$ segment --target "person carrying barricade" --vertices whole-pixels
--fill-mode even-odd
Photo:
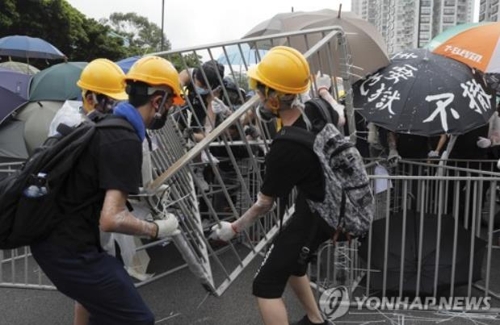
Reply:
[[[138,60],[125,77],[128,100],[117,105],[113,111],[113,117],[106,117],[98,124],[110,119],[120,119],[128,127],[116,127],[98,128],[69,174],[57,199],[62,216],[46,238],[31,245],[32,254],[40,267],[60,292],[81,304],[90,314],[89,324],[154,324],[154,316],[139,294],[131,278],[119,261],[102,250],[99,240],[99,230],[154,238],[164,238],[178,233],[178,221],[174,215],[167,213],[162,219],[151,221],[141,220],[133,216],[126,207],[127,195],[138,193],[141,181],[142,145],[147,128],[156,129],[164,125],[169,111],[173,105],[182,103],[178,72],[168,60],[154,56],[149,56]]]
[[[278,46],[271,49],[256,66],[248,71],[250,89],[254,89],[260,98],[262,114],[276,119],[278,132],[266,157],[265,177],[256,201],[240,218],[233,222],[222,221],[213,227],[211,237],[227,241],[244,231],[262,217],[272,210],[277,200],[287,198],[295,186],[298,190],[294,212],[287,223],[283,227],[270,247],[253,281],[253,295],[257,297],[257,303],[265,325],[289,325],[285,304],[281,298],[285,288],[289,283],[307,313],[297,324],[329,324],[322,316],[314,298],[306,272],[308,264],[319,245],[331,238],[335,240],[344,233],[346,237],[359,235],[355,228],[364,231],[370,226],[368,220],[354,220],[355,226],[351,228],[346,214],[346,224],[342,224],[339,218],[327,221],[321,211],[313,210],[313,206],[324,207],[330,215],[340,215],[343,208],[338,201],[344,194],[337,184],[328,182],[325,178],[323,160],[308,142],[307,146],[299,138],[313,139],[315,146],[322,132],[332,132],[341,139],[339,143],[346,140],[335,127],[339,121],[339,114],[331,105],[328,100],[319,99],[303,102],[301,96],[309,91],[311,77],[308,63],[303,55],[292,47]],[[362,180],[368,188],[368,181],[359,151],[349,166],[355,175],[357,167],[361,167],[365,176]],[[325,93],[323,88],[328,86],[318,75],[317,84],[321,93]],[[345,144],[342,151],[349,154],[356,148],[351,144]],[[343,199],[342,205],[349,211],[349,207]],[[302,137],[286,137],[294,134]],[[323,130],[316,135],[314,131]]]

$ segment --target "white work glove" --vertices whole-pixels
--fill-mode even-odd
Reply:
[[[327,74],[321,75],[320,71],[319,70],[316,76],[316,84],[318,92],[319,94],[320,89],[324,88],[328,90],[331,88],[332,82],[331,77],[328,75]]]
[[[490,139],[482,137],[478,137],[477,146],[480,148],[486,148],[490,147],[492,143]]]
[[[212,100],[212,111],[216,114],[226,113],[230,113],[230,109],[223,103],[223,101],[216,97]]]
[[[212,232],[209,237],[211,239],[216,240],[218,239],[226,242],[230,240],[237,234],[233,228],[232,223],[224,221],[223,221],[218,225],[214,225],[211,229]]]
[[[171,213],[166,213],[166,215],[164,219],[152,221],[158,226],[157,234],[155,238],[154,236],[155,239],[159,239],[167,237],[178,234],[180,231],[178,228],[179,223],[175,215]]]
[[[389,165],[393,167],[397,165],[397,163],[401,160],[401,156],[399,156],[399,154],[397,150],[393,149],[391,149],[387,158],[387,163],[388,161]]]
[[[429,150],[428,157],[429,158],[438,158],[439,156],[439,152],[436,150],[431,150],[430,152]]]

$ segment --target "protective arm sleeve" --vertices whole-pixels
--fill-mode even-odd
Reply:
[[[319,95],[332,106],[339,116],[338,125],[336,125],[340,127],[345,125],[346,121],[345,117],[344,106],[338,103],[337,102],[330,93],[327,89],[323,88],[319,90]]]
[[[105,232],[114,232],[132,235],[148,236],[153,238],[157,236],[158,226],[154,223],[148,222],[137,218],[128,211],[125,205],[127,195],[121,191],[115,190],[107,190],[99,221],[101,230]]]
[[[263,215],[272,210],[275,202],[273,197],[267,196],[259,192],[257,200],[240,218],[233,223],[233,228],[236,232],[240,232],[244,230],[250,226],[258,219]]]

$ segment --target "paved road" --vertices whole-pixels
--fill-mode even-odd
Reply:
[[[141,287],[139,291],[152,309],[157,318],[157,324],[164,325],[180,325],[189,324],[212,325],[258,325],[262,324],[254,299],[250,294],[252,277],[261,260],[259,256],[225,293],[222,297],[207,297],[205,291],[186,268],[148,285]],[[0,325],[70,325],[72,321],[72,301],[55,291],[50,291],[19,289],[10,289],[0,288]],[[359,311],[351,309],[348,314],[335,321],[335,324],[415,324],[419,325],[438,324],[500,324],[500,317],[494,318],[495,314],[475,314],[473,319],[455,314],[451,315],[439,314],[432,312],[404,312],[383,313],[376,311],[363,310]],[[286,292],[285,297],[286,302],[289,307],[289,315],[291,320],[298,320],[303,314],[297,302],[290,292]]]

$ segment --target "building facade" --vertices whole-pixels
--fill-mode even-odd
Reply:
[[[351,10],[362,18],[374,24],[384,38],[387,44],[389,54],[395,53],[402,50],[425,46],[431,39],[449,27],[464,23],[473,21],[474,2],[470,0],[352,0]]]
[[[480,0],[479,13],[479,22],[486,21],[491,21],[495,22],[500,21],[500,0]]]

